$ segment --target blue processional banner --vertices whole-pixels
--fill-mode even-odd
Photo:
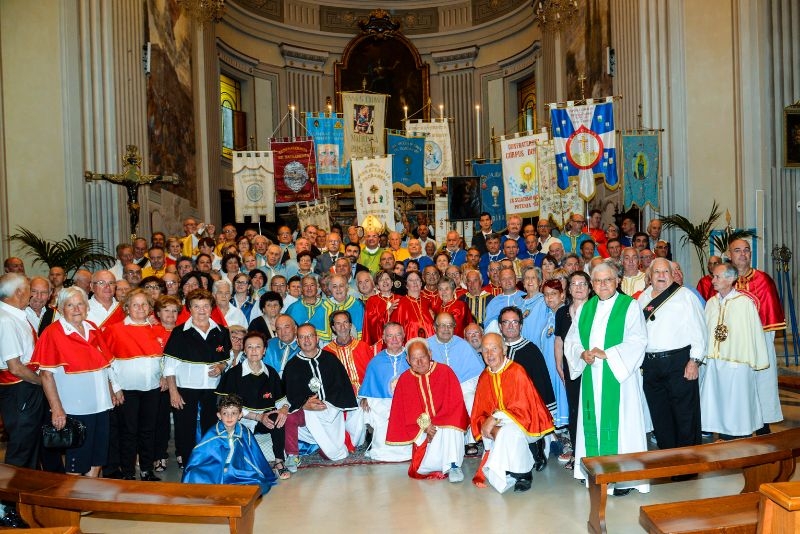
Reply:
[[[608,188],[615,189],[618,185],[616,162],[615,136],[613,114],[613,98],[609,97],[602,103],[590,103],[586,105],[558,108],[554,103],[551,107],[552,132],[555,146],[558,178],[558,186],[562,191],[570,188],[570,178],[577,178],[579,195],[587,200],[593,197],[595,192],[595,177],[602,177]]]
[[[413,134],[409,136],[394,134],[387,134],[387,153],[392,154],[392,166],[393,186],[407,193],[426,193],[425,180],[424,160],[425,136]]]
[[[314,138],[317,164],[317,178],[319,187],[349,187],[351,174],[350,167],[350,162],[344,159],[344,139],[343,120],[340,114],[332,116],[324,113],[306,113],[306,124],[307,134]]]
[[[625,211],[635,205],[643,209],[648,203],[656,212],[660,209],[658,185],[660,173],[660,148],[658,132],[648,133],[623,133],[621,137],[623,160],[623,190]]]
[[[481,177],[482,210],[491,214],[492,218],[492,230],[496,232],[502,231],[506,226],[505,195],[502,168],[501,162],[487,163],[479,163],[473,160],[472,165],[474,175]]]

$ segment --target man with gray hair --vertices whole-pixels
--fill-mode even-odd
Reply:
[[[88,295],[92,294],[91,284],[92,280],[92,274],[90,270],[84,269],[77,269],[72,278],[73,285],[80,288]]]
[[[125,314],[115,297],[115,293],[116,281],[113,274],[107,270],[101,270],[93,273],[91,284],[93,295],[89,300],[88,314],[87,319],[93,323],[102,330],[114,323],[124,320]],[[129,265],[137,267],[133,264]]]
[[[29,365],[35,342],[35,333],[24,312],[30,298],[30,285],[24,274],[11,273],[0,276],[0,410],[8,437],[6,448],[5,463],[16,466],[36,469],[40,448],[41,424],[45,407],[40,378],[36,372],[36,366]],[[16,513],[13,504],[5,503],[5,514],[0,520],[0,525],[18,528],[27,526]]]
[[[26,316],[31,325],[36,330],[37,335],[41,335],[42,331],[58,317],[56,310],[48,305],[52,295],[51,286],[49,280],[43,277],[35,276],[30,281],[31,296],[28,305],[25,309]]]
[[[665,258],[657,258],[652,263],[648,273],[652,284],[636,299],[644,315],[648,339],[642,369],[643,389],[649,408],[656,440],[660,449],[697,445],[701,444],[701,428],[699,386],[698,382],[699,368],[705,359],[707,337],[702,307],[690,290],[682,286],[674,279],[672,265]]]

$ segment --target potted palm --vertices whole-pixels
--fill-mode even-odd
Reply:
[[[10,236],[9,240],[20,244],[27,255],[33,257],[33,265],[43,264],[50,268],[58,265],[63,268],[69,279],[73,277],[75,271],[83,267],[90,268],[107,267],[113,264],[115,258],[107,253],[103,243],[92,238],[81,237],[74,234],[58,241],[46,240],[32,231],[23,227],[17,227],[17,233]]]

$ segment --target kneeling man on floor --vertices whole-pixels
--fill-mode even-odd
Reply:
[[[461,468],[464,456],[464,434],[469,422],[459,381],[452,369],[441,363],[432,362],[430,351],[424,338],[413,338],[406,346],[407,356],[410,369],[402,374],[397,382],[392,402],[386,439],[387,444],[407,445],[412,444],[412,459],[409,468],[409,476],[417,479],[449,477],[450,482],[462,482],[464,477]]]
[[[543,438],[546,434],[554,431],[553,419],[548,409],[537,392],[523,367],[507,358],[503,339],[499,334],[486,334],[482,341],[482,354],[487,367],[479,377],[471,417],[471,430],[476,440],[483,439],[486,451],[473,481],[476,486],[485,487],[487,482],[498,491],[502,493],[513,487],[518,492],[527,491],[531,488],[534,460],[529,445]]]

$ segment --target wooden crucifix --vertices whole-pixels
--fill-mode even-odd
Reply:
[[[135,241],[139,221],[140,207],[138,193],[141,186],[156,183],[180,184],[180,177],[173,175],[144,175],[141,171],[142,158],[136,145],[126,145],[127,152],[123,157],[123,172],[119,174],[105,174],[86,171],[84,175],[86,182],[103,180],[126,187],[128,199],[127,204],[130,221],[131,242]]]

